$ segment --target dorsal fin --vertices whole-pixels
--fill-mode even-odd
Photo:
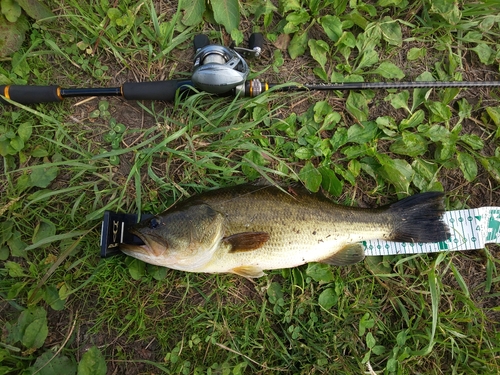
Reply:
[[[320,263],[324,263],[332,265],[341,266],[353,264],[357,263],[363,260],[365,256],[364,251],[362,244],[358,243],[352,243],[346,245],[340,250],[334,254],[320,261]]]
[[[230,253],[240,252],[241,251],[250,251],[255,250],[263,246],[265,242],[267,242],[270,236],[267,232],[243,232],[241,233],[237,233],[227,237],[223,238],[222,242],[223,241],[231,246]]]

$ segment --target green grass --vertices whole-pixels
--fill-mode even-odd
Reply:
[[[254,281],[231,275],[190,274],[153,266],[125,256],[99,259],[100,221],[105,210],[124,212],[161,212],[176,201],[209,189],[262,179],[283,183],[302,181],[310,191],[323,190],[339,203],[374,207],[420,191],[445,190],[447,209],[500,205],[500,102],[498,89],[441,90],[267,93],[252,99],[212,96],[203,92],[171,103],[148,102],[138,103],[111,98],[89,100],[67,99],[59,104],[0,106],[0,153],[2,157],[0,191],[0,374],[120,374],[355,373],[400,374],[492,374],[500,372],[498,245],[479,251],[375,258],[344,268],[312,264],[293,269],[273,271]],[[250,62],[253,77],[277,83],[403,80],[498,80],[500,57],[500,6],[494,1],[461,2],[343,1],[239,2],[239,30],[231,29],[235,14],[212,16],[211,5],[220,6],[221,1],[195,2],[180,9],[173,3],[120,1],[115,9],[111,3],[92,1],[87,4],[72,0],[47,2],[57,16],[51,21],[32,22],[22,49],[0,61],[0,84],[59,84],[64,87],[116,86],[126,81],[174,79],[188,76],[192,62],[192,37],[205,32],[216,43],[241,42],[253,31],[262,31],[267,41],[261,58]]]

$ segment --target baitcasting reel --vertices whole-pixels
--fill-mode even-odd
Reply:
[[[263,36],[259,33],[255,33],[250,36],[248,49],[234,46],[229,48],[218,45],[213,45],[209,44],[208,36],[202,35],[197,35],[194,39],[195,56],[191,80],[194,86],[200,90],[215,94],[223,94],[236,89],[236,91],[244,91],[246,80],[250,71],[249,67],[242,55],[253,57],[257,57],[260,55],[263,43]]]

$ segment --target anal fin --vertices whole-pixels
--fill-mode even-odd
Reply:
[[[241,233],[237,233],[227,237],[223,238],[223,242],[229,244],[231,248],[230,248],[229,252],[233,253],[243,251],[250,251],[255,250],[263,246],[265,242],[267,242],[270,236],[267,232],[243,232]]]
[[[361,261],[365,258],[364,249],[361,243],[352,243],[346,245],[341,249],[332,255],[327,258],[320,260],[320,263],[324,263],[332,265],[341,266],[353,264],[357,263]]]
[[[237,274],[244,277],[251,278],[256,278],[264,276],[265,274],[261,268],[254,266],[240,266],[230,270],[230,272]]]

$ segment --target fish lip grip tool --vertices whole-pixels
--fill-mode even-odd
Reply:
[[[140,217],[136,214],[129,214],[117,213],[105,210],[101,228],[100,253],[102,258],[110,257],[114,255],[121,254],[119,243],[124,243],[136,245],[142,245],[143,241],[138,237],[129,231],[130,227],[138,223]],[[150,214],[142,214],[141,221],[155,216]]]

